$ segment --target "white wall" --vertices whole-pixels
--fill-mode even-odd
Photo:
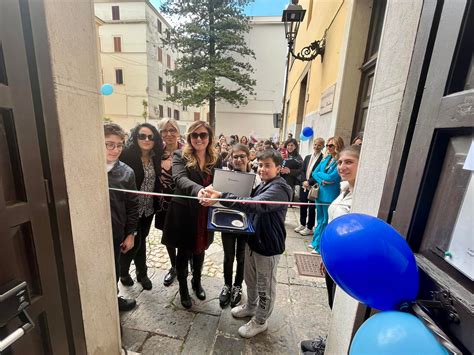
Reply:
[[[281,112],[283,92],[287,45],[285,39],[283,23],[279,17],[252,17],[251,22],[251,30],[246,36],[248,46],[255,52],[256,59],[248,59],[255,70],[253,77],[256,81],[255,95],[248,98],[248,105],[236,107],[220,101],[216,106],[216,133],[246,135],[253,131],[259,136],[269,137],[278,132],[278,129],[273,127],[273,114]]]
[[[419,21],[422,7],[422,1],[414,1],[408,7],[407,2],[388,1],[387,5],[374,82],[366,125],[352,207],[352,211],[376,216],[378,214],[390,158],[406,86]],[[337,288],[325,354],[339,354],[348,353],[352,337],[359,325],[364,311],[363,307],[355,300]],[[397,43],[397,55],[393,54],[393,44]]]

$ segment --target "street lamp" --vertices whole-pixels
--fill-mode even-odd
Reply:
[[[313,42],[308,46],[304,47],[299,53],[295,54],[294,50],[294,46],[299,29],[299,27],[304,18],[306,10],[304,10],[302,6],[298,4],[299,0],[293,0],[287,6],[283,12],[282,17],[282,21],[285,25],[285,34],[288,44],[289,51],[294,58],[304,61],[313,61],[319,54],[321,57],[321,61],[322,61],[325,49],[325,36],[321,39]]]

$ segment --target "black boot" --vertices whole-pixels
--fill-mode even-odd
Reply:
[[[207,299],[206,298],[206,294],[201,284],[201,275],[204,258],[204,255],[200,255],[198,256],[194,256],[193,261],[193,278],[191,281],[193,290],[194,290],[196,295],[198,299],[203,300]]]
[[[203,288],[202,287],[200,277],[198,279],[195,275],[192,280],[192,287],[198,299],[203,300],[207,299],[206,298],[206,294]]]
[[[188,309],[192,307],[192,304],[188,289],[187,282],[187,277],[178,274],[179,286],[179,291],[180,295],[181,303],[184,308]]]
[[[170,286],[176,278],[177,272],[175,267],[171,267],[168,273],[166,274],[163,282],[164,286]]]

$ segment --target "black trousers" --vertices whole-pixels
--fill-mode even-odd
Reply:
[[[136,268],[136,272],[137,276],[147,276],[146,255],[146,237],[148,236],[154,215],[153,215],[146,217],[140,217],[138,221],[137,232],[135,239],[134,247],[125,254],[122,254],[120,258],[120,277],[126,277],[129,273],[130,265],[132,260],[134,261]]]
[[[336,284],[335,283],[329,274],[326,271],[325,276],[325,278],[327,290],[329,307],[332,309],[333,305],[336,288]]]
[[[190,250],[183,248],[177,248],[176,263],[176,267],[177,275],[180,285],[185,285],[188,273],[188,263],[189,259],[192,259],[192,264],[193,278],[195,282],[200,282],[201,278],[202,270],[205,254],[205,251],[200,254],[193,254]]]
[[[229,233],[222,233],[222,239],[224,254],[224,260],[223,264],[224,278],[225,284],[232,287],[232,283],[233,267],[235,258],[237,262],[236,274],[234,284],[234,286],[242,286],[244,271],[245,248],[246,242],[246,235],[241,235]]]
[[[174,247],[166,246],[166,247],[171,264],[172,267],[176,267],[177,249]]]
[[[309,206],[300,206],[300,223],[302,226],[306,226],[308,229],[312,229],[314,227],[316,214],[315,212],[316,208],[315,204],[313,203],[313,205]],[[307,198],[309,190],[305,191],[302,187],[300,190],[300,202],[304,202],[305,203],[310,202],[315,202],[313,201],[309,201]]]
[[[115,270],[116,282],[118,282],[120,274],[120,269],[121,251],[121,245],[120,247],[121,241],[122,240],[114,238],[113,241],[114,254]]]

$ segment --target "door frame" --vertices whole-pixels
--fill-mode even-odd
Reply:
[[[44,5],[43,1],[37,0],[19,0],[20,8],[30,79],[41,156],[44,174],[48,184],[49,214],[59,281],[62,304],[65,320],[70,354],[87,354],[79,286],[70,215],[62,149],[62,145],[52,71],[49,42]]]

